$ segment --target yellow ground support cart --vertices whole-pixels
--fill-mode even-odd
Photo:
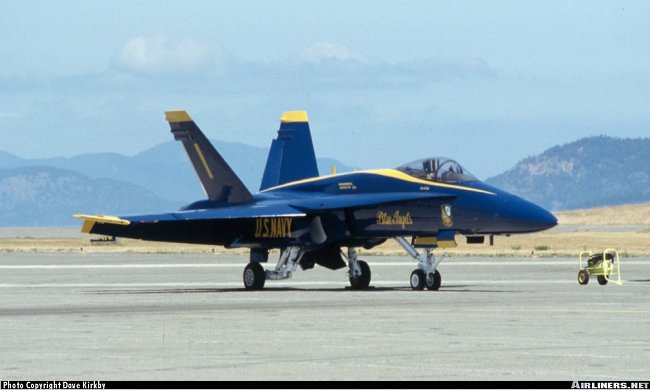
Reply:
[[[606,285],[610,280],[617,285],[622,285],[620,274],[620,264],[618,251],[614,249],[607,249],[601,253],[594,254],[590,251],[584,251],[580,253],[580,270],[578,274],[578,284],[583,285],[587,285],[591,276],[596,276],[600,285]],[[613,275],[618,279],[612,279]]]

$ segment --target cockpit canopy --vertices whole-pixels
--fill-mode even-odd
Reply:
[[[400,166],[396,169],[411,176],[421,179],[426,180],[447,183],[453,183],[471,181],[477,181],[478,179],[468,172],[458,163],[455,160],[443,157],[433,157],[414,161]]]

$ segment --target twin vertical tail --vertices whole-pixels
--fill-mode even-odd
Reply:
[[[166,119],[169,123],[175,140],[181,141],[187,153],[200,180],[204,190],[209,200],[227,203],[242,203],[253,199],[252,195],[219,153],[215,149],[188,114],[184,111],[170,111],[165,113]]]
[[[307,178],[319,176],[317,164],[309,127],[307,113],[302,111],[283,112],[281,119],[281,123],[277,138],[272,141],[261,185],[260,191],[290,182]]]

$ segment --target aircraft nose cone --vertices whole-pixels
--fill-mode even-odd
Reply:
[[[515,229],[520,232],[534,232],[549,229],[557,225],[558,222],[556,217],[542,207],[520,198],[510,199],[508,206],[510,217]]]
[[[558,221],[556,217],[552,214],[546,210],[536,205],[534,205],[537,209],[533,218],[532,225],[538,226],[538,230],[544,230],[549,229],[557,225]]]
[[[483,214],[480,220],[482,223],[478,230],[491,234],[510,234],[529,233],[536,232],[552,228],[558,224],[557,218],[552,214],[543,208],[527,200],[503,190],[488,185],[484,185],[480,188],[492,192],[495,196],[487,197],[483,199],[478,208]]]

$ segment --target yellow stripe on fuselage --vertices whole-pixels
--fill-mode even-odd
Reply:
[[[417,178],[394,169],[378,169],[374,170],[367,170],[330,175],[310,178],[296,181],[272,187],[260,192],[265,192],[288,187],[300,184],[315,182],[337,176],[344,176],[362,173],[388,177],[407,182],[419,184],[423,184],[428,186],[461,190],[486,194],[491,195],[497,195],[492,192],[459,185],[430,181]]]

